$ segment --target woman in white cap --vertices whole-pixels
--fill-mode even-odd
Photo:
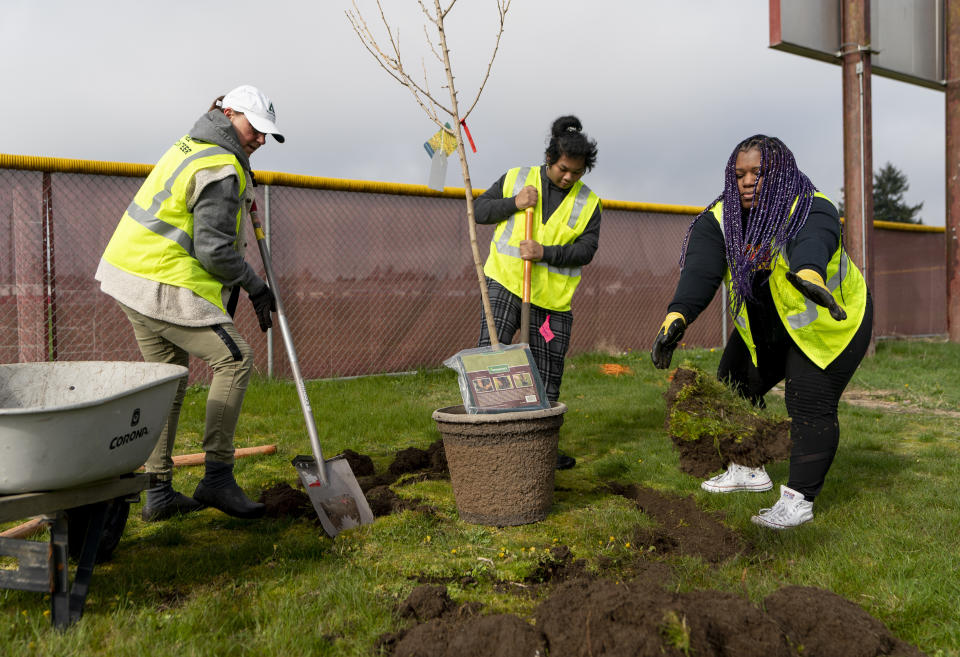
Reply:
[[[191,355],[204,360],[214,372],[206,402],[206,421],[203,442],[206,470],[191,499],[172,488],[172,454],[187,378],[182,379],[164,429],[145,469],[152,477],[141,516],[148,522],[212,506],[234,517],[251,518],[262,516],[266,507],[250,500],[233,478],[234,433],[253,362],[252,350],[234,327],[233,315],[241,287],[247,292],[263,331],[272,326],[271,311],[277,310],[272,291],[244,259],[243,229],[254,197],[249,157],[264,144],[268,133],[282,143],[273,103],[256,88],[245,84],[218,98],[187,134],[171,146],[155,166],[124,213],[102,257],[96,275],[102,290],[117,301],[131,323],[143,357],[147,362],[169,362],[187,366]]]

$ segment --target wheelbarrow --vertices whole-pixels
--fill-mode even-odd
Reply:
[[[0,588],[43,592],[51,595],[51,620],[55,627],[62,628],[81,618],[94,564],[109,558],[119,542],[128,516],[130,503],[147,485],[148,475],[134,473],[149,457],[163,428],[181,378],[187,375],[187,369],[174,364],[130,362],[48,362],[0,365],[0,523],[37,515],[50,528],[50,545],[8,537],[0,537],[0,556],[14,556],[19,568],[0,570]],[[68,583],[67,555],[78,560],[72,588]]]

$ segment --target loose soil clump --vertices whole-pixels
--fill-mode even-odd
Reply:
[[[804,654],[825,657],[872,657],[876,655],[887,655],[899,657],[918,657],[924,654],[915,647],[893,636],[881,622],[868,614],[857,605],[829,591],[812,587],[790,586],[776,591],[765,598],[763,605],[768,615],[775,620],[794,644],[804,648]]]
[[[293,488],[285,482],[281,482],[263,490],[258,498],[258,502],[266,505],[265,516],[272,518],[280,518],[287,517],[296,518],[315,515],[311,501],[305,492]]]
[[[699,508],[692,497],[681,498],[661,493],[652,489],[634,484],[621,484],[613,482],[607,484],[612,491],[634,502],[640,510],[657,522],[657,526],[652,528],[637,528],[631,541],[639,548],[644,547],[660,556],[666,556],[672,553],[699,557],[712,564],[719,563],[739,553],[752,550],[752,546],[745,542],[739,534],[722,523],[722,515],[707,513]]]
[[[853,603],[828,591],[809,587],[787,586],[771,594],[758,605],[741,594],[711,590],[677,593],[669,556],[697,556],[714,565],[753,548],[720,521],[721,516],[700,510],[691,498],[680,498],[637,485],[609,483],[609,490],[633,501],[658,524],[656,528],[637,528],[632,542],[637,546],[635,562],[616,564],[619,580],[591,574],[584,559],[575,559],[568,546],[555,546],[544,556],[532,574],[521,582],[495,582],[495,589],[532,596],[545,596],[529,619],[509,614],[480,616],[481,606],[453,603],[443,585],[418,586],[398,608],[399,617],[413,620],[414,626],[381,637],[376,648],[393,657],[449,657],[467,655],[478,657],[567,655],[601,657],[733,657],[841,657],[923,657],[917,648],[898,639],[878,620]],[[597,560],[598,570],[603,571],[603,558]]]
[[[431,619],[395,635],[385,635],[377,646],[395,657],[451,657],[465,655],[481,657],[558,655],[605,657],[651,657],[696,655],[700,657],[798,657],[813,655],[820,657],[879,657],[883,655],[922,657],[921,651],[893,636],[885,626],[852,603],[830,592],[808,587],[786,587],[768,596],[760,607],[738,594],[716,591],[672,592],[641,582],[577,578],[561,584],[534,612],[535,625],[511,614],[457,617],[455,605],[436,587],[430,587],[429,595],[442,599],[429,604]],[[422,609],[424,594],[419,587],[408,599],[407,608]],[[407,614],[420,619],[419,611]]]
[[[679,452],[680,467],[683,472],[701,478],[724,468],[731,462],[750,467],[758,467],[767,463],[789,458],[791,446],[789,418],[778,417],[753,406],[714,377],[696,368],[678,367],[673,374],[671,383],[664,395],[667,405],[666,429]]]
[[[351,449],[347,449],[342,452],[342,456],[347,460],[355,477],[370,476],[375,474],[375,467],[372,458],[367,455],[358,453]]]
[[[446,587],[442,585],[423,584],[415,588],[404,601],[397,606],[395,612],[402,618],[414,620],[418,625],[398,632],[381,635],[376,644],[376,653],[381,655],[381,650],[387,654],[416,654],[418,653],[397,652],[398,645],[407,635],[415,630],[420,634],[427,634],[433,630],[416,630],[425,624],[439,625],[442,619],[452,623],[478,615],[482,609],[482,605],[478,603],[457,604],[449,597]],[[404,650],[409,650],[421,642],[416,636],[406,642]]]
[[[403,476],[412,474],[424,479],[449,478],[442,440],[437,440],[425,450],[413,447],[397,451],[387,471],[377,475],[372,457],[347,449],[341,454],[347,461],[375,517],[379,517],[411,509],[431,513],[435,512],[431,507],[420,505],[418,501],[401,498],[389,487]],[[309,498],[302,489],[302,485],[298,480],[296,489],[283,482],[262,490],[257,501],[267,506],[265,515],[272,518],[295,517],[312,517],[317,515]]]

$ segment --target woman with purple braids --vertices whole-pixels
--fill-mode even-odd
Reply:
[[[725,346],[717,377],[760,408],[764,406],[764,395],[777,383],[785,380],[785,402],[791,421],[792,448],[787,486],[781,485],[779,501],[750,518],[755,524],[774,529],[791,528],[813,519],[813,502],[822,487],[840,442],[837,409],[839,398],[868,349],[872,331],[872,300],[862,275],[843,249],[839,215],[833,203],[798,169],[793,154],[779,139],[758,134],[738,143],[727,163],[723,193],[691,223],[683,248],[680,280],[650,354],[656,368],[667,369],[685,329],[711,301],[723,279],[729,292],[729,307],[737,330]],[[750,468],[731,462],[726,471],[700,484],[704,490],[716,493],[771,490],[773,484],[763,467]]]

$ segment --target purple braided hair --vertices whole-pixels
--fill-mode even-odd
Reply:
[[[768,265],[804,225],[817,190],[808,177],[799,170],[792,152],[777,138],[758,134],[745,139],[734,148],[725,168],[723,192],[707,208],[691,222],[683,242],[680,262],[681,268],[685,260],[687,243],[694,224],[702,216],[718,201],[723,201],[723,228],[726,257],[732,280],[733,296],[732,312],[736,314],[745,300],[753,300],[752,285],[756,272]],[[760,150],[762,183],[745,220],[742,214],[735,168],[737,155],[753,149]],[[798,203],[792,215],[789,211],[795,199]]]

